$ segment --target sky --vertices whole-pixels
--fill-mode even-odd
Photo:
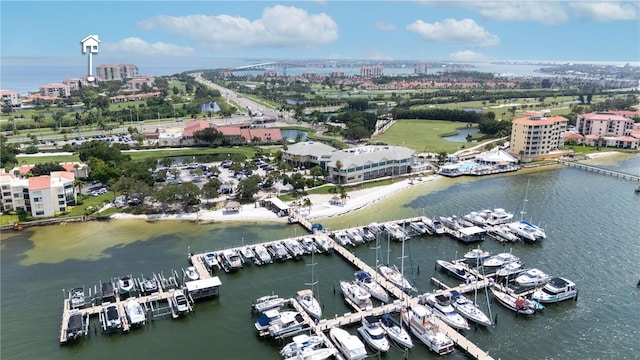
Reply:
[[[258,58],[271,59],[346,59],[443,61],[526,60],[623,62],[640,62],[640,1],[430,1],[341,1],[335,0],[313,1],[143,1],[58,1],[2,0],[0,4],[1,57],[64,57],[81,55],[80,41],[88,35],[98,35],[101,42],[98,57],[156,57],[168,62],[174,57]]]

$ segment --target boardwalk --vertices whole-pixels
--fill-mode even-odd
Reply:
[[[617,171],[611,170],[596,166],[583,164],[578,162],[572,161],[563,160],[559,159],[558,163],[569,166],[597,173],[616,177],[636,182],[640,182],[640,176],[633,174]]]

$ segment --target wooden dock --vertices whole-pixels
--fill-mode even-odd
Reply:
[[[588,165],[574,161],[569,161],[561,159],[557,159],[558,163],[571,167],[575,167],[584,170],[594,172],[600,174],[612,176],[631,181],[640,182],[640,176],[633,174],[607,169],[600,167],[592,165]]]

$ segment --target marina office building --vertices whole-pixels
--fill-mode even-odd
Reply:
[[[308,141],[289,145],[287,150],[283,150],[283,159],[297,167],[303,166],[309,168],[317,165],[327,172],[334,183],[343,184],[351,184],[383,177],[401,175],[409,173],[412,167],[416,165],[414,150],[405,147],[395,146],[362,146],[340,150],[319,142]]]
[[[520,160],[525,162],[547,158],[559,157],[561,153],[558,151],[564,146],[564,134],[567,128],[568,119],[561,116],[548,116],[544,114],[538,115],[534,115],[512,120],[512,126],[510,144],[510,152],[513,156],[520,157]]]

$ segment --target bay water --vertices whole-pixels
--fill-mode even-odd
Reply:
[[[324,226],[335,229],[414,216],[461,216],[471,211],[501,207],[519,216],[528,183],[529,187],[525,218],[545,228],[548,237],[539,244],[501,244],[490,238],[481,243],[465,245],[446,237],[420,237],[406,241],[403,262],[401,244],[383,242],[377,252],[370,244],[354,248],[354,252],[370,265],[375,265],[376,257],[400,265],[422,293],[435,289],[429,278],[435,277],[454,287],[457,283],[435,267],[436,260],[460,258],[464,252],[479,245],[493,253],[510,251],[521,258],[527,267],[537,267],[551,275],[567,277],[577,283],[579,290],[578,300],[547,306],[543,312],[531,317],[515,316],[495,301],[486,302],[483,292],[478,293],[478,301],[486,311],[488,304],[497,323],[494,327],[472,329],[465,332],[470,339],[497,359],[640,359],[640,267],[639,216],[640,194],[633,193],[637,184],[618,178],[559,166],[488,177],[444,179],[420,183],[405,191],[350,214],[319,220]],[[160,318],[126,334],[102,335],[97,318],[92,318],[90,336],[71,346],[58,346],[64,289],[81,286],[92,287],[110,278],[130,274],[138,276],[159,272],[166,273],[188,266],[187,254],[303,235],[306,231],[297,225],[254,222],[199,224],[177,221],[155,222],[119,220],[29,228],[22,233],[4,232],[0,243],[1,359],[279,359],[280,342],[259,339],[253,326],[256,316],[249,307],[257,297],[273,293],[291,298],[311,280],[311,258],[259,267],[251,265],[233,274],[219,274],[223,284],[219,298],[196,303],[194,312],[180,319]],[[325,317],[339,316],[350,310],[344,302],[337,283],[342,279],[352,279],[355,269],[335,255],[316,255],[314,269]],[[595,164],[611,169],[640,174],[640,155],[617,155],[591,160]],[[407,358],[438,358],[417,342]],[[383,359],[403,359],[406,355],[393,348]],[[465,359],[464,351],[459,350],[445,358]],[[355,325],[346,329],[356,334]]]

